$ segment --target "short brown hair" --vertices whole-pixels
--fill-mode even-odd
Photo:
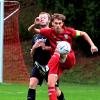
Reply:
[[[56,19],[64,21],[66,20],[66,18],[63,14],[55,13],[51,16],[51,18],[52,22],[55,18]]]

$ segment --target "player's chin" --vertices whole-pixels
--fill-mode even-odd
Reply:
[[[39,23],[44,26],[45,25],[47,24],[43,22]]]
[[[57,28],[58,29],[55,29],[57,33],[61,33],[61,30]]]

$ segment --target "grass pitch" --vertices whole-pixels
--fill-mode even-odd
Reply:
[[[87,85],[75,84],[61,83],[60,85],[60,89],[64,92],[66,100],[100,100],[100,85],[89,85],[89,84]],[[9,100],[7,99],[12,100],[27,100],[26,97],[27,97],[27,93],[28,85],[22,84],[12,84],[2,83],[4,84],[0,84],[0,100]],[[39,85],[37,88],[37,100],[48,100],[47,86],[48,85],[44,84],[40,87]]]

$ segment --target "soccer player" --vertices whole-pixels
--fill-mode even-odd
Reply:
[[[32,30],[38,33],[39,33],[44,36],[48,38],[50,42],[52,50],[52,52],[51,50],[52,56],[47,65],[49,68],[48,82],[48,86],[49,100],[57,100],[57,97],[55,87],[56,82],[59,78],[61,75],[63,71],[63,70],[73,68],[76,62],[76,61],[75,57],[74,52],[71,48],[71,51],[70,52],[62,55],[60,54],[56,47],[57,47],[57,43],[60,41],[67,41],[70,45],[71,47],[72,45],[72,39],[75,37],[81,36],[89,43],[91,50],[92,53],[98,51],[98,49],[93,42],[86,32],[73,29],[74,28],[66,27],[64,24],[64,22],[66,18],[63,14],[56,13],[52,15],[52,28],[48,28],[48,29],[46,28],[38,29],[34,27],[36,25],[33,25]]]
[[[48,40],[48,39],[43,36],[39,34],[35,34],[37,35],[34,35],[32,42],[32,46],[33,45],[31,49],[30,53],[33,57],[34,64],[32,65],[34,66],[32,70],[32,72],[30,77],[29,90],[28,88],[27,100],[36,100],[36,89],[37,85],[42,85],[43,80],[45,79],[47,82],[48,74],[48,69],[49,71],[48,67],[45,66],[48,62],[50,58],[50,51],[51,49],[50,44]],[[50,15],[49,14],[45,12],[42,12],[38,15],[40,16],[35,19],[35,23],[39,24],[40,26],[37,27],[46,28],[49,28],[50,19]],[[58,84],[56,86],[56,92],[58,100],[64,100],[64,96],[63,92],[59,89]],[[31,32],[32,32],[32,28],[34,24],[32,25],[27,29]],[[37,25],[35,26],[36,28],[37,26]]]

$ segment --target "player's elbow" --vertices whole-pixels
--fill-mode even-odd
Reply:
[[[35,24],[32,24],[28,29],[29,32],[33,32],[34,30],[34,28]]]
[[[34,28],[34,30],[36,33],[40,33],[40,29]]]
[[[31,32],[30,26],[28,29],[29,32]]]
[[[86,34],[87,36],[87,33],[83,31],[82,32],[81,30],[80,35],[84,37]]]

